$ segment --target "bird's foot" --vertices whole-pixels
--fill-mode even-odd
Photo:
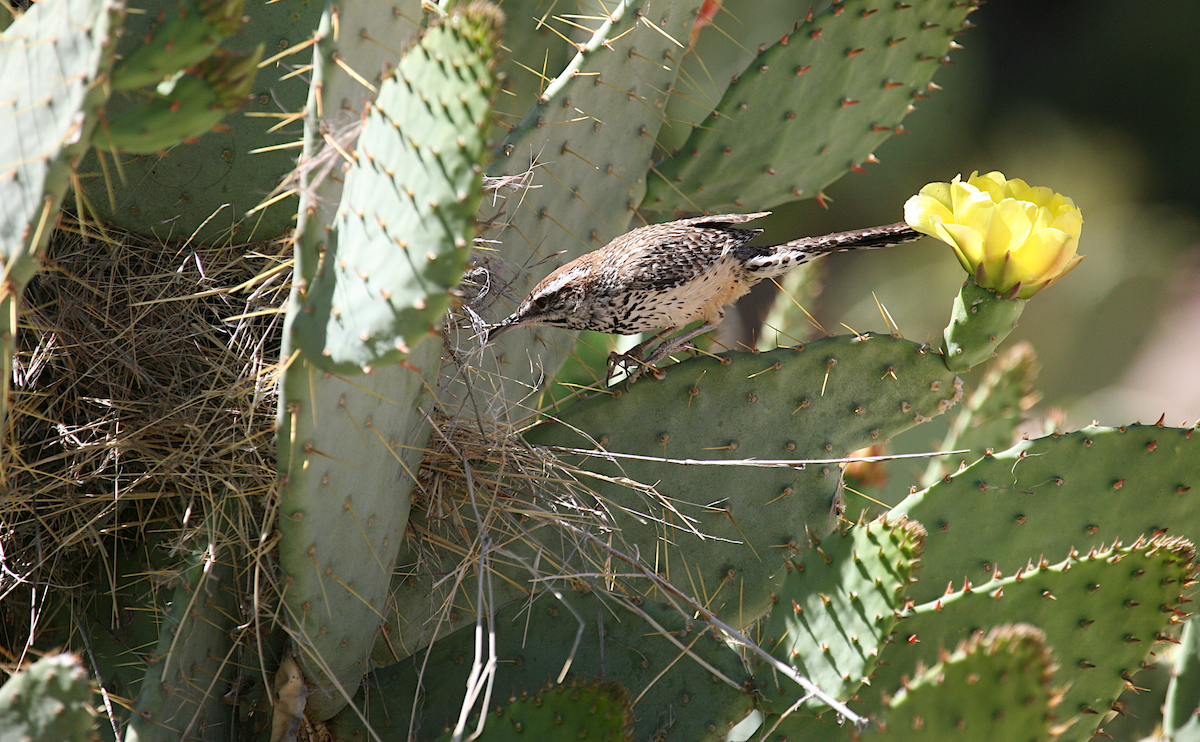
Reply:
[[[647,366],[642,357],[644,350],[641,346],[637,346],[625,353],[611,352],[608,357],[608,369],[605,381],[607,385],[611,385],[614,378],[619,372],[624,372],[626,384],[630,383],[635,380],[646,370]]]

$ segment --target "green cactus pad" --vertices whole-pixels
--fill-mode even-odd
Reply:
[[[208,132],[230,113],[243,105],[252,86],[262,51],[261,47],[253,53],[245,56],[223,55],[209,57],[175,80],[163,85],[152,97],[124,109],[120,116],[112,120],[102,119],[95,131],[93,145],[98,148],[130,154],[151,154],[194,139]]]
[[[367,669],[367,660],[383,620],[392,571],[407,522],[415,476],[430,429],[421,408],[440,367],[440,343],[435,338],[416,346],[407,367],[389,365],[351,381],[319,371],[298,355],[289,366],[282,381],[276,452],[281,480],[278,554],[286,586],[283,597],[289,628],[302,651],[296,656],[310,685],[307,709],[311,718],[328,718],[345,704],[344,692],[352,696]]]
[[[683,59],[674,94],[667,101],[665,112],[666,121],[657,138],[661,152],[676,152],[696,126],[703,123],[717,106],[732,78],[745,70],[759,52],[793,31],[810,6],[800,6],[792,0],[723,0],[720,4],[710,3],[703,5],[692,35],[691,47]]]
[[[1052,686],[1055,664],[1043,633],[1035,627],[1019,624],[994,628],[985,635],[979,633],[962,642],[954,652],[942,656],[939,662],[913,675],[892,699],[876,734],[864,735],[866,739],[879,738],[891,740],[1004,740],[1008,742],[1044,740],[1054,737],[1051,721],[1059,697]]]
[[[628,691],[615,681],[550,685],[535,692],[511,696],[502,704],[498,704],[484,721],[482,732],[476,739],[485,742],[525,741],[530,742],[552,742],[556,740],[594,740],[598,742],[626,742],[628,729],[632,724],[633,718]],[[470,733],[478,728],[479,719],[475,716],[465,729]],[[437,742],[451,742],[454,733],[450,732],[438,738]]]
[[[939,415],[959,399],[960,382],[928,347],[887,335],[829,337],[800,347],[688,360],[668,368],[664,380],[642,379],[616,398],[600,394],[560,413],[558,420],[534,428],[526,437],[534,444],[613,452],[678,460],[784,460],[840,458]],[[788,552],[807,542],[809,533],[826,534],[836,521],[841,476],[838,464],[814,464],[801,471],[790,467],[693,465],[624,459],[609,462],[597,457],[576,462],[602,477],[586,482],[609,507],[622,536],[677,584],[705,585],[704,603],[735,624],[743,625],[769,609],[767,591],[781,579]],[[621,484],[630,480],[656,486],[657,496],[640,493]]]
[[[316,366],[346,374],[402,360],[416,343],[436,330],[450,301],[448,291],[459,283],[474,236],[474,218],[481,196],[481,175],[493,82],[492,70],[502,17],[493,7],[475,4],[435,25],[405,54],[396,70],[384,82],[369,112],[347,177],[340,207],[321,262],[303,295],[301,310],[290,327],[295,343]]]
[[[492,689],[492,704],[566,679],[617,678],[635,697],[633,739],[658,739],[664,742],[716,742],[755,708],[741,659],[701,621],[685,619],[674,607],[648,599],[638,599],[639,612],[623,602],[593,594],[565,593],[561,600],[542,592],[531,601],[518,601],[502,608],[495,615],[496,674]],[[394,665],[374,671],[353,703],[367,713],[367,724],[385,742],[408,740],[408,722],[414,711],[413,700],[420,680],[421,700],[415,709],[422,721],[415,739],[425,742],[452,728],[458,718],[476,650],[477,631],[468,626],[438,640],[430,649]],[[346,741],[375,739],[349,707],[329,722],[336,739]],[[718,670],[729,683],[712,674]],[[530,739],[559,739],[555,736]]]
[[[679,151],[658,166],[649,183],[642,208],[721,211],[749,208],[762,209],[797,198],[812,197],[852,168],[860,168],[881,143],[896,132],[915,101],[926,95],[932,75],[943,64],[975,1],[921,0],[910,3],[877,3],[870,0],[849,0],[835,4],[760,53],[730,84],[712,116],[696,127]]]
[[[1039,557],[1102,546],[1117,540],[1127,543],[1162,532],[1200,540],[1200,508],[1194,498],[1200,496],[1200,437],[1195,430],[1145,425],[1116,428],[1091,427],[1075,432],[1022,442],[1006,451],[984,458],[949,478],[903,500],[892,512],[918,520],[930,531],[919,582],[911,591],[916,601],[934,600],[950,581],[960,585],[965,578],[977,584],[991,579],[995,568],[1008,573]]]
[[[1035,352],[1028,343],[1020,343],[1009,350],[992,366],[976,388],[970,392],[954,418],[950,429],[939,448],[944,451],[968,449],[968,453],[931,459],[924,476],[925,483],[930,484],[965,465],[972,463],[990,451],[1005,451],[1017,441],[1019,425],[1025,420],[1026,412],[1041,396],[1032,388],[1037,373]]]
[[[1015,572],[962,591],[961,584],[936,599],[916,606],[899,623],[893,639],[882,656],[873,687],[860,693],[868,709],[878,702],[875,692],[897,686],[920,665],[936,663],[939,651],[971,636],[974,632],[1010,622],[1027,622],[1042,630],[1061,666],[1054,681],[1064,689],[1055,724],[1066,730],[1061,740],[1089,740],[1118,696],[1145,666],[1183,614],[1179,609],[1195,578],[1192,544],[1184,539],[1159,537],[1112,549],[1098,548],[1085,553],[1072,552],[1068,559],[1053,566],[1039,560]],[[921,565],[930,564],[928,550]]]
[[[125,738],[130,742],[168,741],[186,739],[221,740],[232,736],[233,715],[224,700],[238,671],[230,660],[242,593],[238,590],[229,548],[215,542],[197,547],[188,554],[184,563],[176,566],[177,583],[162,607],[158,639],[137,696]]]
[[[111,78],[114,90],[126,90],[154,86],[183,69],[199,64],[211,56],[226,37],[236,32],[243,24],[244,0],[184,0],[177,9],[177,15],[155,26],[142,38],[137,49],[113,66]],[[166,8],[158,8],[159,12],[165,14]]]
[[[881,649],[893,630],[925,536],[922,526],[902,519],[894,522],[878,521],[838,530],[821,540],[814,538],[811,549],[791,561],[769,617],[763,622],[762,635],[773,656],[788,663],[832,697],[848,700],[873,672]],[[765,712],[781,714],[792,709],[802,690],[763,662],[756,673]],[[814,711],[825,707],[817,698],[810,698],[801,708]]]
[[[500,178],[525,179],[525,185],[514,190],[500,189],[495,200],[485,205],[484,216],[506,226],[485,236],[498,241],[492,267],[515,301],[555,267],[603,245],[626,231],[642,199],[656,135],[663,124],[663,107],[677,78],[678,62],[703,0],[666,0],[650,5],[632,0],[620,0],[610,5],[592,7],[596,15],[581,22],[595,31],[578,44],[578,50],[563,69],[550,71],[541,97],[503,141],[487,173]],[[495,349],[511,400],[526,396],[530,384],[540,383],[546,374],[553,375],[574,347],[574,333],[547,326],[516,329],[499,339]],[[506,302],[496,307],[489,321],[505,316],[513,305]]]
[[[89,677],[79,658],[69,653],[44,657],[31,665],[17,672],[0,687],[0,742],[87,742],[91,737],[93,714],[90,707],[93,693]]]
[[[18,306],[24,287],[40,267],[43,254],[58,217],[60,203],[78,158],[85,152],[95,121],[94,112],[106,99],[106,86],[100,82],[112,61],[112,35],[123,14],[124,4],[105,0],[48,0],[34,4],[0,35],[0,120],[5,121],[5,135],[0,138],[0,262],[3,266],[3,286],[0,292],[0,427],[6,420]]]
[[[948,367],[957,372],[964,372],[990,359],[996,348],[1013,331],[1027,300],[1002,298],[993,291],[979,286],[969,279],[963,286],[954,302],[951,321],[945,330],[943,349]]]

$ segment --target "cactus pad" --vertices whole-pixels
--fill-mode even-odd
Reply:
[[[958,739],[1019,741],[1050,739],[1056,735],[1050,724],[1060,696],[1052,686],[1055,664],[1041,631],[1031,625],[999,626],[985,635],[981,632],[962,642],[954,652],[943,655],[938,663],[917,672],[891,700],[878,735],[868,735],[889,740],[939,740]]]
[[[723,211],[746,208],[763,209],[798,198],[811,197],[852,168],[859,168],[885,139],[902,130],[901,123],[915,101],[926,96],[930,79],[946,58],[975,1],[923,0],[906,3],[878,3],[871,0],[846,0],[801,23],[778,42],[762,51],[730,84],[712,116],[696,127],[678,152],[658,166],[648,185],[642,208]]]
[[[243,24],[244,0],[185,0],[179,4],[177,15],[156,25],[145,34],[135,49],[114,66],[111,79],[115,91],[157,86],[163,80],[179,71],[201,63],[215,53],[218,46],[228,36],[236,32]],[[142,15],[152,15],[152,8],[142,8]],[[165,17],[165,8],[159,8],[159,12]]]
[[[324,719],[345,705],[340,687],[351,696],[368,667],[366,661],[381,624],[393,567],[407,523],[414,477],[430,429],[420,408],[438,371],[441,346],[435,339],[416,346],[409,363],[421,373],[399,366],[386,366],[353,381],[326,374],[308,364],[300,353],[283,376],[276,454],[282,483],[279,506],[279,562],[287,585],[283,598],[291,630],[302,650],[296,655],[311,685],[307,708],[311,717]]]
[[[0,742],[86,742],[91,736],[93,713],[89,705],[93,694],[89,678],[78,657],[67,653],[44,657],[31,665],[17,672],[0,687]]]
[[[1025,307],[1026,300],[1002,298],[990,289],[980,287],[972,280],[967,280],[954,300],[951,322],[944,331],[943,349],[948,367],[957,372],[965,372],[991,358],[995,350],[1014,328]]]
[[[1195,430],[1149,425],[1134,425],[1118,428],[1090,427],[1077,432],[1024,441],[1006,451],[981,459],[953,476],[905,499],[892,511],[920,521],[929,531],[920,582],[911,589],[916,601],[934,600],[949,581],[960,585],[964,577],[977,584],[992,578],[996,568],[1008,574],[1043,555],[1063,554],[1073,548],[1083,552],[1118,540],[1126,543],[1161,533],[1200,539],[1200,507],[1191,499],[1200,495],[1200,437]]]
[[[249,56],[215,55],[204,60],[178,78],[159,86],[159,90],[150,97],[124,109],[120,116],[111,120],[102,119],[95,132],[93,144],[98,148],[129,154],[148,154],[158,152],[203,135],[244,104],[255,78],[255,73],[262,54],[261,47]]]
[[[134,705],[126,738],[132,742],[165,742],[199,737],[208,740],[227,738],[232,734],[232,716],[224,700],[233,682],[236,670],[230,660],[241,599],[228,547],[213,543],[211,547],[199,546],[189,553],[184,564],[177,567],[177,582],[163,605],[158,640]]]
[[[1121,693],[1146,666],[1183,614],[1179,609],[1195,578],[1194,549],[1185,539],[1158,537],[1123,547],[1094,549],[1086,553],[1072,552],[1066,560],[1053,565],[1037,560],[1015,572],[965,589],[952,589],[934,600],[917,605],[900,622],[881,660],[873,691],[860,694],[869,707],[875,702],[874,691],[896,686],[922,664],[936,663],[938,650],[952,646],[981,630],[1013,621],[1028,623],[1045,632],[1047,642],[1061,666],[1054,682],[1064,688],[1062,704],[1058,707],[1056,724],[1066,729],[1064,739],[1088,740]],[[928,552],[921,564],[929,565]]]
[[[42,255],[57,221],[60,203],[76,163],[86,149],[95,121],[93,113],[106,99],[106,86],[99,81],[112,62],[112,38],[125,6],[108,0],[48,0],[34,4],[0,35],[0,117],[8,133],[0,138],[0,262],[3,266],[0,287],[0,427],[6,418],[18,304],[25,286],[40,267]]]
[[[348,173],[340,207],[321,264],[304,293],[300,310],[291,327],[295,342],[313,363],[327,370],[349,373],[402,360],[416,343],[436,329],[450,301],[448,291],[458,284],[474,235],[474,218],[481,196],[481,176],[494,82],[492,73],[502,16],[492,7],[478,3],[430,28],[418,43],[409,49],[371,106]]]
[[[758,354],[734,352],[721,357],[691,359],[669,367],[663,380],[643,379],[617,398],[600,394],[558,414],[559,423],[546,423],[526,435],[531,443],[582,449],[686,461],[825,459],[843,457],[941,414],[959,399],[960,382],[928,347],[885,335],[828,337],[802,346]],[[587,483],[610,508],[625,540],[678,584],[704,584],[710,592],[701,599],[720,615],[741,624],[763,614],[770,605],[765,592],[781,578],[787,551],[807,542],[807,532],[826,534],[836,519],[841,476],[838,464],[809,464],[807,468],[709,465],[592,457],[579,465],[602,476]],[[635,491],[620,483],[630,480],[655,486],[655,495]]]
[[[894,522],[876,521],[833,532],[823,540],[814,538],[811,549],[791,561],[771,613],[762,626],[762,634],[772,653],[835,698],[848,699],[873,672],[884,643],[894,627],[926,533],[919,524],[902,520]],[[799,688],[764,664],[756,674],[767,712],[781,714],[791,709],[799,695]],[[823,704],[811,697],[803,708],[817,711]]]

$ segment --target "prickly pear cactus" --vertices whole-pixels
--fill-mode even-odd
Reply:
[[[17,672],[0,687],[0,742],[85,742],[91,738],[93,713],[90,707],[93,691],[87,672],[78,657],[67,653],[44,657],[31,665]]]
[[[719,104],[674,154],[654,169],[642,204],[643,208],[720,211],[766,207],[803,197],[813,197],[849,169],[858,169],[875,158],[870,153],[892,134],[902,130],[901,120],[913,109],[913,102],[927,96],[932,75],[946,59],[976,2],[935,0],[907,3],[877,3],[870,0],[846,0],[806,19],[764,50],[730,82]],[[746,193],[756,194],[752,203],[746,203]]]
[[[290,329],[294,343],[313,364],[326,370],[354,374],[381,365],[400,362],[417,342],[435,332],[450,302],[448,291],[458,284],[474,235],[473,221],[482,196],[481,182],[491,95],[494,89],[493,68],[503,21],[499,12],[481,4],[455,14],[433,27],[406,54],[369,109],[331,233],[327,234],[322,263],[303,290]]]
[[[303,205],[296,249],[297,274],[284,331],[287,369],[283,374],[276,450],[281,479],[279,562],[289,584],[284,599],[290,630],[300,649],[296,658],[311,685],[306,707],[313,718],[329,718],[343,706],[369,668],[367,660],[383,620],[388,587],[407,522],[414,476],[430,430],[429,394],[440,367],[440,337],[427,337],[449,302],[446,289],[456,281],[473,232],[472,215],[478,201],[483,131],[501,17],[492,7],[480,4],[456,11],[433,25],[385,82],[360,137],[332,231],[323,223],[321,202],[311,197]],[[319,141],[319,111],[330,108],[317,85],[310,106],[311,138]],[[318,45],[316,65],[323,73],[337,61],[336,44]],[[328,373],[330,366],[359,374],[354,380]]]
[[[243,25],[244,0],[186,0],[179,5],[174,17],[166,18],[165,8],[145,7],[140,15],[147,16],[146,20],[155,24],[137,39],[137,27],[127,27],[127,32],[134,36],[137,45],[114,68],[111,80],[114,90],[128,90],[155,86],[177,73],[200,63],[212,56],[225,38],[237,32]]]
[[[262,51],[261,47],[247,55],[214,55],[202,60],[186,73],[165,82],[133,104],[126,107],[118,117],[110,119],[103,117],[93,139],[94,147],[129,154],[152,154],[198,137],[208,132],[231,112],[242,107],[252,86]]]
[[[936,663],[939,649],[953,646],[974,632],[1013,621],[1026,622],[1042,630],[1060,665],[1054,684],[1064,689],[1055,724],[1065,728],[1063,739],[1089,739],[1120,694],[1148,664],[1149,660],[1186,614],[1180,610],[1196,577],[1193,546],[1185,539],[1158,537],[1115,548],[1096,548],[1084,553],[1073,551],[1064,560],[1052,565],[1041,556],[1013,571],[978,584],[951,585],[943,594],[913,607],[900,622],[880,664],[878,675],[869,693],[860,694],[869,707],[880,701],[875,692],[900,685],[902,677],[921,665]]]
[[[296,166],[296,143],[302,134],[300,116],[308,93],[308,81],[295,71],[308,61],[307,45],[321,17],[324,3],[290,0],[246,3],[242,0],[140,0],[137,14],[130,14],[116,49],[123,62],[113,71],[116,88],[155,88],[158,83],[218,51],[244,60],[261,47],[264,63],[238,101],[238,111],[228,112],[213,131],[185,131],[193,140],[183,147],[158,146],[130,137],[142,146],[132,152],[94,151],[81,161],[80,202],[100,220],[161,239],[191,239],[207,243],[231,240],[242,242],[275,238],[295,225],[296,198],[272,190]],[[106,119],[121,120],[129,111],[151,105],[155,98],[146,92],[135,95],[115,94],[106,107]],[[389,13],[390,25],[373,24],[380,38],[395,33],[397,39],[416,30],[413,12],[404,18],[403,4],[400,18]],[[188,86],[211,98],[212,87],[193,80]],[[169,122],[174,127],[196,121],[193,115]],[[181,104],[195,109],[196,102],[174,94]],[[199,115],[213,116],[220,112],[208,108]],[[347,28],[345,35],[352,36],[359,30]],[[247,214],[268,199],[270,204]]]
[[[169,599],[159,606],[159,636],[136,699],[125,738],[133,742],[199,739],[215,742],[229,738],[233,729],[233,716],[225,702],[237,670],[228,660],[233,648],[239,596],[228,544],[232,537],[220,538],[215,537],[192,550],[176,573]],[[214,526],[224,521],[219,518],[212,518]]]
[[[1199,511],[1190,498],[1200,491],[1200,437],[1193,428],[1134,425],[1117,428],[1095,427],[1028,441],[981,460],[901,502],[892,512],[916,519],[930,530],[921,582],[912,589],[918,601],[934,600],[949,581],[961,585],[964,577],[976,585],[992,578],[997,569],[1009,574],[1042,555],[1063,554],[1073,549],[1082,552],[1119,541],[1131,544],[1143,536],[1164,533],[1187,535],[1200,534]]]
[[[944,332],[944,349],[948,365],[957,372],[964,372],[989,360],[998,346],[1016,326],[1017,321],[1023,312],[1026,301],[1018,299],[998,301],[996,291],[978,286],[972,281],[967,281],[963,286],[953,305],[951,321]]]
[[[667,565],[669,579],[698,580],[709,587],[705,602],[717,612],[746,622],[764,614],[770,604],[764,587],[780,581],[787,552],[808,541],[808,533],[826,534],[837,519],[841,478],[838,463],[813,463],[800,470],[787,462],[841,458],[941,414],[959,399],[961,382],[928,347],[888,336],[864,335],[826,338],[806,345],[758,354],[740,353],[685,361],[669,368],[663,380],[642,379],[616,398],[600,394],[558,414],[558,421],[536,427],[525,436],[531,443],[593,452],[578,465],[601,476],[589,483],[603,501],[616,503],[612,516],[624,539],[636,545],[643,557]],[[631,481],[654,486],[640,493],[620,483]],[[681,577],[673,569],[686,563],[693,577]],[[693,463],[700,460],[731,463],[727,465]],[[759,467],[753,460],[778,462]],[[606,460],[605,451],[623,456]]]

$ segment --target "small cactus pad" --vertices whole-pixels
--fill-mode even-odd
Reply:
[[[1089,427],[1077,432],[1024,441],[1006,451],[982,458],[967,468],[905,499],[892,511],[920,521],[929,531],[920,583],[912,587],[913,598],[921,602],[935,599],[950,581],[960,585],[965,578],[976,584],[990,580],[997,569],[1010,573],[1043,555],[1063,554],[1073,548],[1082,551],[1118,540],[1127,543],[1162,533],[1200,539],[1200,435],[1195,429],[1133,425],[1119,428]]]
[[[158,91],[135,104],[124,108],[120,116],[109,121],[102,116],[93,136],[94,147],[130,154],[153,154],[203,135],[223,120],[227,114],[242,107],[253,84],[256,70],[262,54],[261,47],[249,56],[215,55],[204,60],[180,77],[159,87]]]
[[[120,87],[153,88],[173,69],[193,67],[196,57],[215,43],[213,33],[239,27],[219,44],[222,51],[245,58],[261,46],[268,61],[255,73],[250,93],[241,100],[243,108],[224,117],[220,124],[193,142],[150,155],[115,153],[97,149],[82,159],[80,167],[80,198],[98,220],[165,241],[189,239],[209,244],[232,240],[235,244],[277,238],[296,223],[296,198],[274,198],[269,205],[248,215],[296,165],[296,143],[301,137],[301,125],[295,118],[308,97],[310,76],[295,73],[313,60],[306,41],[314,32],[326,4],[322,2],[250,2],[231,0],[137,0],[137,12],[128,14],[116,50],[118,59],[113,74]],[[366,42],[378,47],[378,38],[401,38],[417,28],[413,20],[395,18],[391,12],[405,13],[404,1],[387,5],[392,26],[373,25],[374,38]],[[104,107],[108,120],[121,119],[127,110],[146,106],[146,95],[117,92]],[[361,38],[361,30],[343,13],[342,37]],[[341,111],[341,99],[330,108]]]
[[[1055,663],[1041,631],[1028,624],[998,626],[985,634],[980,632],[961,642],[955,651],[943,655],[937,663],[915,673],[894,696],[875,733],[864,735],[864,739],[907,740],[1003,740],[1007,742],[1046,740],[1054,736],[1051,721],[1060,696],[1053,686]]]
[[[894,627],[926,535],[921,525],[901,519],[894,522],[880,520],[835,531],[823,539],[815,538],[807,552],[792,559],[771,611],[762,628],[763,641],[775,657],[792,666],[829,695],[847,701],[873,672],[883,645]],[[799,687],[762,662],[756,676],[766,711],[781,714],[787,712],[801,695]],[[823,704],[811,697],[802,708],[817,712]]]
[[[494,616],[496,662],[491,704],[504,708],[506,698],[533,696],[534,689],[569,681],[582,682],[601,676],[620,681],[636,699],[633,739],[658,739],[664,742],[720,742],[730,728],[753,711],[754,702],[740,657],[703,621],[688,619],[671,605],[640,597],[635,605],[603,595],[567,592],[559,598],[544,592],[500,608]],[[415,739],[426,742],[453,728],[460,712],[476,652],[478,633],[472,625],[440,638],[428,651],[372,673],[353,703],[367,713],[366,723],[386,742],[407,740],[408,720],[415,711],[421,720]],[[347,741],[375,739],[353,709],[347,708],[329,723],[336,739]],[[529,740],[568,739],[560,736],[534,737]],[[419,686],[421,695],[415,710],[413,700]],[[674,723],[663,726],[668,716]]]
[[[239,30],[243,24],[244,0],[183,0],[178,6],[176,15],[157,24],[138,40],[137,48],[114,65],[111,78],[114,90],[126,90],[156,86],[161,82],[181,70],[197,65],[210,57],[225,38]],[[142,7],[140,15],[153,15],[155,9]],[[159,12],[165,16],[166,7],[159,7]]]
[[[1027,300],[1002,298],[993,291],[979,286],[972,281],[967,281],[954,300],[951,321],[944,331],[943,351],[948,367],[957,372],[964,372],[990,359],[998,346],[1013,330],[1024,309]]]
[[[883,140],[902,130],[901,121],[913,108],[913,103],[929,94],[932,75],[944,63],[975,2],[942,0],[918,0],[902,3],[879,3],[872,0],[845,0],[799,24],[794,31],[760,53],[741,74],[733,79],[712,116],[697,126],[680,149],[656,168],[641,207],[656,210],[726,211],[747,208],[762,209],[797,198],[812,197],[851,169],[860,169]]]
[[[290,328],[295,342],[315,366],[347,374],[403,359],[418,341],[435,331],[450,302],[448,291],[458,284],[474,237],[474,220],[481,196],[481,177],[494,81],[492,73],[503,17],[492,5],[474,4],[452,14],[429,29],[405,55],[369,109],[346,180],[341,203],[319,267],[303,294],[301,307]]]
[[[615,681],[599,682],[575,682],[564,685],[548,684],[535,692],[512,695],[498,703],[483,721],[482,733],[476,738],[482,742],[547,742],[575,740],[594,740],[598,742],[626,742],[628,730],[632,725],[633,715],[628,691]],[[479,719],[476,715],[465,729],[471,733],[478,728]],[[447,732],[436,742],[452,742],[454,732]]]
[[[1179,538],[1156,537],[1123,547],[1093,549],[1085,553],[1071,552],[1066,560],[1052,565],[1038,558],[1014,572],[963,589],[961,581],[934,600],[916,605],[903,617],[881,659],[873,686],[859,692],[868,708],[879,702],[874,693],[899,686],[903,677],[937,661],[939,651],[979,632],[1008,622],[1027,622],[1045,633],[1047,642],[1061,666],[1054,682],[1064,689],[1055,724],[1066,728],[1063,740],[1088,740],[1118,697],[1140,672],[1151,667],[1162,642],[1175,640],[1168,634],[1186,615],[1180,609],[1195,580],[1194,550],[1190,542]],[[928,552],[921,565],[929,565]]]
[[[90,707],[93,692],[88,675],[78,657],[70,654],[60,654],[45,657],[17,672],[0,687],[0,742],[87,742],[91,737],[93,714]]]
[[[533,444],[634,455],[642,459],[568,458],[602,477],[586,480],[602,501],[613,503],[614,523],[646,560],[662,566],[676,584],[704,584],[710,592],[702,598],[716,613],[748,622],[769,609],[768,590],[781,579],[788,551],[807,542],[809,531],[822,536],[830,530],[838,515],[841,472],[837,463],[810,464],[802,470],[785,465],[757,466],[752,462],[842,458],[939,415],[959,400],[960,382],[929,347],[887,335],[833,336],[800,347],[688,360],[669,367],[663,379],[643,378],[619,396],[597,395],[558,414],[558,421],[536,427],[525,436]],[[631,481],[654,486],[654,494],[636,491],[622,483]],[[724,466],[714,462],[743,460],[747,462]]]

